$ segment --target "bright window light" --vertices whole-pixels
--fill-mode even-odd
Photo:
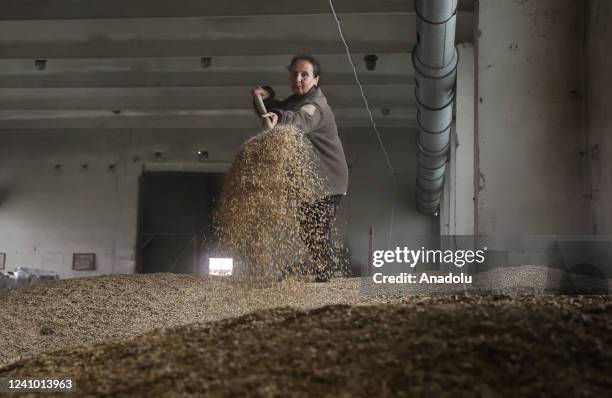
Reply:
[[[233,258],[209,258],[209,275],[232,275],[233,267]]]

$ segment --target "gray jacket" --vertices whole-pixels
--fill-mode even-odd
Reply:
[[[263,87],[271,94],[264,102],[267,110],[276,113],[279,117],[278,124],[291,124],[304,131],[311,142],[318,158],[321,172],[326,178],[325,190],[327,195],[346,194],[348,187],[348,168],[344,151],[338,132],[334,114],[320,88],[315,86],[302,96],[293,95],[282,101],[276,100],[274,96],[274,91],[269,87]]]

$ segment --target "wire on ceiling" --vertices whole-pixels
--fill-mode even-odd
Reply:
[[[349,46],[345,38],[342,26],[341,21],[336,12],[332,0],[329,0],[330,8],[337,25],[340,37],[344,45],[347,57],[353,72],[354,77],[362,98],[375,134],[380,148],[384,156],[389,171],[393,179],[393,195],[389,225],[388,246],[390,249],[393,227],[393,222],[395,210],[397,193],[397,175],[392,164],[387,150],[382,140],[380,132],[377,126],[366,95],[357,70],[351,54]]]

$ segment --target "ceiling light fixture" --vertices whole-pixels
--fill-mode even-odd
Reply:
[[[198,160],[200,162],[202,162],[208,159],[209,155],[209,152],[207,151],[199,150],[198,152],[197,150]]]
[[[46,68],[47,60],[43,59],[38,59],[34,61],[35,69],[41,71],[45,70]]]
[[[211,57],[204,57],[200,58],[200,61],[202,68],[209,68],[211,65],[212,60]]]
[[[372,54],[369,54],[365,56],[364,59],[366,63],[366,69],[370,71],[376,70],[375,69],[378,58],[376,55]]]

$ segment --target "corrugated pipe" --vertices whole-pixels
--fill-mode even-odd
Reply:
[[[417,116],[418,130],[417,141],[418,161],[416,198],[418,210],[423,214],[432,215],[438,213],[444,182],[444,176],[449,152],[450,132],[453,116],[458,56],[455,46],[457,0],[415,0],[415,8],[417,16],[417,43],[412,54],[416,84],[415,93],[418,106]]]

